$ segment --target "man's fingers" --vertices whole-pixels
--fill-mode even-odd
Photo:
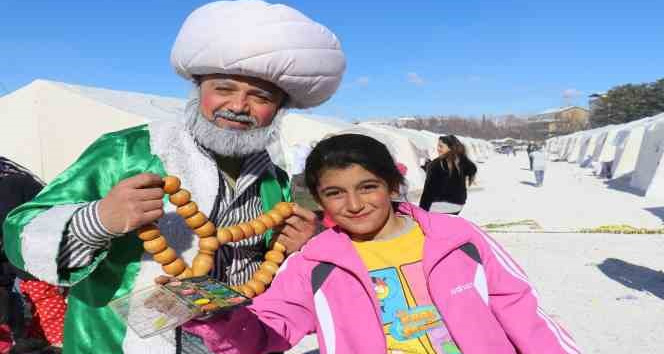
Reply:
[[[164,205],[163,206],[163,202],[160,198],[159,200],[152,200],[140,202],[140,209],[144,212],[146,212],[156,210],[162,210]]]
[[[124,180],[121,183],[127,187],[136,189],[143,188],[155,187],[159,187],[163,184],[162,179],[159,175],[151,173],[142,173]]]
[[[163,209],[155,209],[157,210],[153,210],[144,212],[142,219],[142,225],[137,226],[139,227],[157,220],[158,219],[162,217],[164,213]]]
[[[172,277],[164,275],[162,275],[154,279],[155,283],[162,285],[166,284],[176,279]]]
[[[140,189],[136,190],[136,196],[138,200],[143,201],[162,200],[162,199],[164,195],[163,189],[159,188],[143,188],[145,189]]]

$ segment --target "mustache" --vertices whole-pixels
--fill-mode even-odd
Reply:
[[[226,119],[227,120],[250,124],[250,128],[254,128],[258,125],[258,121],[253,117],[249,115],[241,113],[236,113],[232,111],[223,109],[225,110],[218,110],[213,113],[214,122],[215,121],[220,118]]]

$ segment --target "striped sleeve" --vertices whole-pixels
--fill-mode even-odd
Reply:
[[[77,268],[86,266],[91,263],[97,251],[109,247],[111,238],[119,236],[108,231],[103,225],[100,220],[98,210],[99,201],[95,201],[84,206],[74,213],[68,227],[66,236],[62,240],[58,257],[58,268],[63,269]]]

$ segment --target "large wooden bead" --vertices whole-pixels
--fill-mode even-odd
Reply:
[[[167,176],[162,179],[164,183],[163,189],[165,193],[171,195],[175,193],[180,189],[181,184],[180,179],[174,176]]]
[[[186,224],[192,229],[196,229],[196,228],[200,227],[208,221],[207,217],[200,211],[195,214],[189,218],[185,219]]]
[[[265,214],[264,214],[256,219],[265,225],[267,229],[270,229],[277,225],[276,224],[274,220],[274,219]]]
[[[265,260],[273,262],[277,264],[281,264],[284,260],[285,258],[283,254],[283,253],[277,251],[271,250],[272,251],[268,251],[265,255]]]
[[[285,253],[286,252],[286,248],[284,245],[277,241],[275,241],[272,247],[272,249],[281,253]]]
[[[153,259],[158,263],[163,265],[164,264],[168,264],[174,261],[177,257],[177,255],[174,249],[168,246],[165,250],[160,252],[153,255]]]
[[[217,230],[215,226],[212,222],[208,221],[201,226],[195,229],[194,228],[194,233],[198,235],[199,237],[204,238],[208,238],[211,236],[215,235]]]
[[[138,229],[137,231],[137,235],[141,240],[145,241],[149,241],[154,239],[160,236],[160,231],[156,224],[149,224]]]
[[[244,233],[242,229],[240,227],[236,226],[232,226],[227,229],[231,232],[232,236],[232,241],[235,242],[239,241],[244,239]]]
[[[284,219],[281,215],[281,214],[274,210],[271,210],[264,215],[266,215],[271,218],[274,222],[275,226],[280,224],[283,223]]]
[[[162,270],[163,268],[164,272],[172,276],[177,276],[184,272],[187,267],[183,260],[181,258],[177,258],[177,259],[169,264],[165,265],[162,265]]]
[[[162,236],[160,236],[152,240],[144,242],[144,249],[148,252],[152,254],[155,254],[161,252],[167,248],[168,246],[166,239]]]
[[[258,235],[265,233],[267,231],[267,227],[260,220],[256,219],[249,221],[249,224],[252,228],[255,234]]]
[[[256,295],[252,288],[246,285],[242,285],[239,287],[239,291],[245,296],[249,298],[251,298],[255,296]]]
[[[217,239],[221,245],[234,241],[233,240],[233,235],[229,229],[227,228],[220,228],[217,232]]]
[[[273,275],[277,273],[279,269],[279,265],[277,263],[270,261],[265,261],[260,265],[260,269],[264,270]]]
[[[242,230],[244,237],[244,238],[248,238],[254,236],[255,234],[254,230],[249,223],[242,223],[237,226]]]
[[[294,212],[292,204],[287,202],[278,202],[273,209],[275,211],[279,213],[283,218],[287,218],[291,216]]]
[[[256,295],[258,295],[264,292],[266,287],[265,284],[259,281],[252,279],[245,284],[253,290]]]
[[[179,207],[189,202],[191,198],[191,195],[189,191],[185,189],[180,189],[179,191],[169,197],[169,201],[173,204]]]
[[[181,274],[177,276],[177,278],[182,279],[193,277],[193,273],[191,269],[190,268],[186,268]]]
[[[214,237],[206,237],[204,238],[200,238],[199,241],[199,250],[204,251],[209,251],[214,253],[220,246],[220,244],[218,240]]]
[[[192,201],[189,202],[176,208],[176,213],[183,218],[187,218],[193,215],[197,212],[198,212],[198,208],[196,203]]]
[[[253,275],[253,279],[257,280],[267,285],[268,284],[272,281],[273,277],[273,273],[271,273],[266,270],[262,269],[258,269]]]
[[[192,263],[192,270],[193,276],[202,276],[208,274],[214,265],[214,257],[210,255],[202,253],[198,253],[195,257]]]

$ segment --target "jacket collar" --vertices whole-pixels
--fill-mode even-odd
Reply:
[[[434,264],[465,243],[470,239],[468,232],[461,232],[468,229],[462,226],[467,225],[465,220],[459,217],[436,213],[428,212],[410,203],[403,202],[398,204],[398,212],[404,215],[411,216],[420,226],[425,236],[424,252],[425,266],[429,263]],[[366,271],[366,267],[352,245],[349,236],[337,227],[333,227],[318,235],[308,242],[302,251],[304,258],[314,261],[331,263],[337,266],[348,270],[356,274]]]

